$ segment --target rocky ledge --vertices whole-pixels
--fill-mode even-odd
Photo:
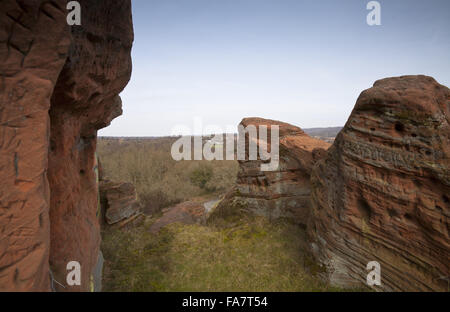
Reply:
[[[106,223],[110,225],[132,218],[141,213],[141,208],[137,200],[137,196],[135,187],[132,183],[126,182],[116,182],[105,180],[101,180],[99,186],[100,198],[102,210],[102,214],[105,218]]]

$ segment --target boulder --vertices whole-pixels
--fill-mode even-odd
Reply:
[[[374,286],[376,290],[397,291],[448,291],[450,271],[449,261],[450,257],[449,221],[450,213],[450,90],[428,76],[404,76],[379,80],[369,89],[362,92],[345,126],[323,160],[319,161],[314,168],[311,178],[312,194],[312,216],[308,225],[308,232],[312,250],[319,262],[327,269],[326,278],[333,284],[344,287],[365,285],[368,272],[365,268],[370,261],[378,261],[381,267],[381,286]]]
[[[297,127],[283,122],[259,118],[244,118],[239,125],[246,127],[253,124],[258,130],[260,126],[266,126],[269,131],[272,125],[279,125],[279,165],[276,171],[261,171],[261,164],[265,162],[259,156],[257,160],[249,160],[248,153],[250,141],[246,134],[246,160],[239,160],[239,170],[235,189],[228,193],[212,214],[227,214],[219,210],[237,208],[241,210],[275,219],[282,217],[290,219],[299,224],[306,226],[309,214],[310,182],[310,176],[314,163],[323,157],[329,144],[323,141],[312,138]],[[267,144],[269,151],[272,143],[258,138],[256,143],[259,148],[260,143]],[[270,138],[270,132],[266,137]]]
[[[137,195],[133,183],[123,182],[100,181],[100,195],[102,206],[102,210],[104,211],[105,221],[111,225],[141,213],[141,208],[137,201]]]
[[[192,201],[186,201],[188,202],[183,202],[171,207],[167,208],[162,211],[163,215],[158,219],[150,226],[149,231],[154,234],[158,233],[160,229],[167,225],[175,223],[192,224],[197,224],[201,223],[205,220],[207,204],[211,202],[204,203]]]

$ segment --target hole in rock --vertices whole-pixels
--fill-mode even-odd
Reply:
[[[44,224],[44,219],[43,221],[44,216],[43,218],[43,214],[42,212],[39,216],[39,227],[42,228]]]
[[[398,132],[403,132],[405,129],[404,125],[402,123],[398,122],[395,124],[395,130]]]
[[[13,278],[15,282],[17,282],[19,278],[19,271],[17,267],[14,272],[14,276]]]
[[[406,220],[412,221],[413,220],[413,216],[411,214],[407,213],[405,213],[404,216]]]
[[[362,198],[361,197],[358,201],[357,206],[358,210],[360,213],[363,219],[366,221],[370,220],[372,214],[372,210],[370,206],[366,200]]]
[[[399,216],[398,215],[398,214],[396,210],[389,208],[388,211],[388,213],[391,218]]]
[[[444,202],[447,203],[449,203],[449,199],[448,196],[444,195],[442,197]]]

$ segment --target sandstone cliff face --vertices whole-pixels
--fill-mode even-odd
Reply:
[[[127,84],[131,73],[131,59],[130,54],[133,38],[133,33],[130,1],[91,0],[82,2],[82,27],[72,27],[72,42],[66,62],[55,87],[50,110],[51,126],[49,165],[48,175],[51,192],[50,220],[51,224],[51,242],[50,263],[56,279],[64,279],[67,273],[66,264],[73,260],[80,262],[82,269],[82,279],[86,284],[81,285],[80,289],[85,290],[89,285],[92,269],[97,262],[100,239],[99,225],[97,219],[98,210],[97,189],[94,169],[97,130],[108,125],[112,119],[121,114],[121,101],[118,95]]]
[[[323,156],[330,144],[310,137],[299,128],[283,122],[258,118],[246,118],[240,122],[245,127],[252,125],[258,128],[263,125],[269,129],[273,125],[279,125],[279,169],[274,171],[261,171],[262,160],[248,160],[249,137],[246,138],[246,160],[239,160],[240,169],[238,175],[236,188],[216,209],[222,210],[221,206],[238,205],[243,209],[258,215],[263,215],[273,219],[284,217],[289,218],[302,225],[306,225],[310,208],[310,176],[314,163]],[[272,142],[267,142],[269,151]],[[261,140],[257,139],[257,145],[261,145]]]
[[[337,137],[326,158],[318,163],[313,171],[311,180],[312,188],[313,215],[308,230],[314,252],[318,260],[328,268],[330,281],[336,285],[347,286],[366,283],[366,264],[371,261],[378,261],[381,266],[381,286],[376,289],[409,291],[430,290],[448,291],[450,249],[449,230],[450,202],[450,90],[436,82],[433,78],[424,76],[405,76],[378,80],[372,88],[362,92],[348,121]]]
[[[131,71],[130,53],[133,37],[130,0],[115,1],[93,0],[82,1],[82,25],[69,27],[66,22],[66,0],[38,1],[2,0],[0,4],[0,135],[0,169],[2,179],[0,189],[0,290],[19,291],[50,291],[50,275],[60,283],[65,284],[67,271],[66,266],[69,261],[80,261],[82,274],[82,286],[61,288],[57,283],[51,283],[59,290],[90,290],[92,272],[98,260],[100,239],[97,215],[97,188],[94,167],[97,129],[108,125],[111,119],[121,114],[121,103],[118,95],[128,81]]]
[[[59,6],[43,1],[7,1],[0,1],[0,178],[0,291],[49,290],[49,265],[48,261],[50,244],[49,227],[49,212],[50,192],[47,177],[47,166],[50,123],[48,112],[53,89],[65,61],[70,42],[63,1],[58,1]]]

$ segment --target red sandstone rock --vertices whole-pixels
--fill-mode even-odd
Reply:
[[[82,26],[72,27],[72,42],[65,65],[60,75],[52,97],[50,113],[51,129],[48,180],[50,184],[51,194],[50,219],[51,223],[51,239],[50,264],[56,279],[65,281],[67,261],[79,261],[82,268],[82,284],[79,288],[73,287],[68,290],[89,290],[92,271],[97,262],[100,239],[99,224],[97,218],[98,205],[96,177],[94,170],[97,130],[108,125],[111,120],[122,113],[119,94],[128,82],[131,74],[131,49],[133,38],[133,32],[130,0],[111,1],[107,0],[80,1],[82,14]]]
[[[378,261],[381,265],[381,285],[376,289],[400,291],[448,291],[450,248],[449,232],[450,202],[450,90],[436,82],[433,78],[424,76],[404,76],[379,80],[369,89],[362,92],[349,119],[333,145],[328,151],[328,156],[317,164],[312,175],[312,190],[313,215],[308,226],[309,237],[313,241],[312,248],[318,260],[328,268],[327,278],[335,285],[348,286],[366,284],[366,266],[369,261]]]
[[[61,283],[65,283],[67,271],[66,264],[70,261],[80,261],[82,270],[82,286],[64,288],[57,286],[59,290],[91,290],[91,274],[97,261],[100,239],[97,217],[97,192],[96,179],[93,168],[97,129],[106,126],[112,119],[121,113],[119,94],[128,81],[131,71],[130,51],[133,38],[130,1],[82,0],[82,26],[69,27],[66,22],[66,0],[45,1],[1,0],[0,5],[0,191],[0,290],[17,291],[50,291],[50,278],[49,263],[55,279]]]
[[[113,224],[129,218],[141,213],[140,207],[137,201],[137,196],[135,188],[132,183],[101,181],[100,184],[100,193],[105,219],[108,224]]]
[[[264,124],[269,131],[271,125],[279,125],[280,147],[280,161],[278,171],[261,171],[261,160],[239,160],[240,168],[237,181],[236,189],[226,196],[223,202],[218,205],[217,210],[226,209],[230,206],[236,207],[240,206],[243,210],[272,218],[287,217],[302,225],[306,225],[309,214],[310,174],[315,162],[322,157],[329,144],[323,141],[310,137],[299,128],[289,124],[277,121],[258,118],[246,118],[240,123],[245,127],[252,125],[258,128]],[[246,142],[246,153],[248,158],[249,139],[247,135]],[[270,141],[267,145],[270,151]],[[258,146],[262,142],[258,139]]]
[[[50,107],[50,99],[58,76],[65,62],[70,41],[64,6],[67,1],[24,1],[2,0],[0,4],[0,291],[36,291],[49,290],[49,259],[50,236],[49,212],[50,192],[46,176],[47,170],[49,131],[50,125],[48,111]]]
[[[167,225],[174,223],[192,224],[199,223],[203,222],[206,216],[205,205],[204,203],[191,201],[187,201],[168,208],[163,210],[163,216],[154,222],[150,227],[149,231],[152,233],[157,233],[162,228]]]

